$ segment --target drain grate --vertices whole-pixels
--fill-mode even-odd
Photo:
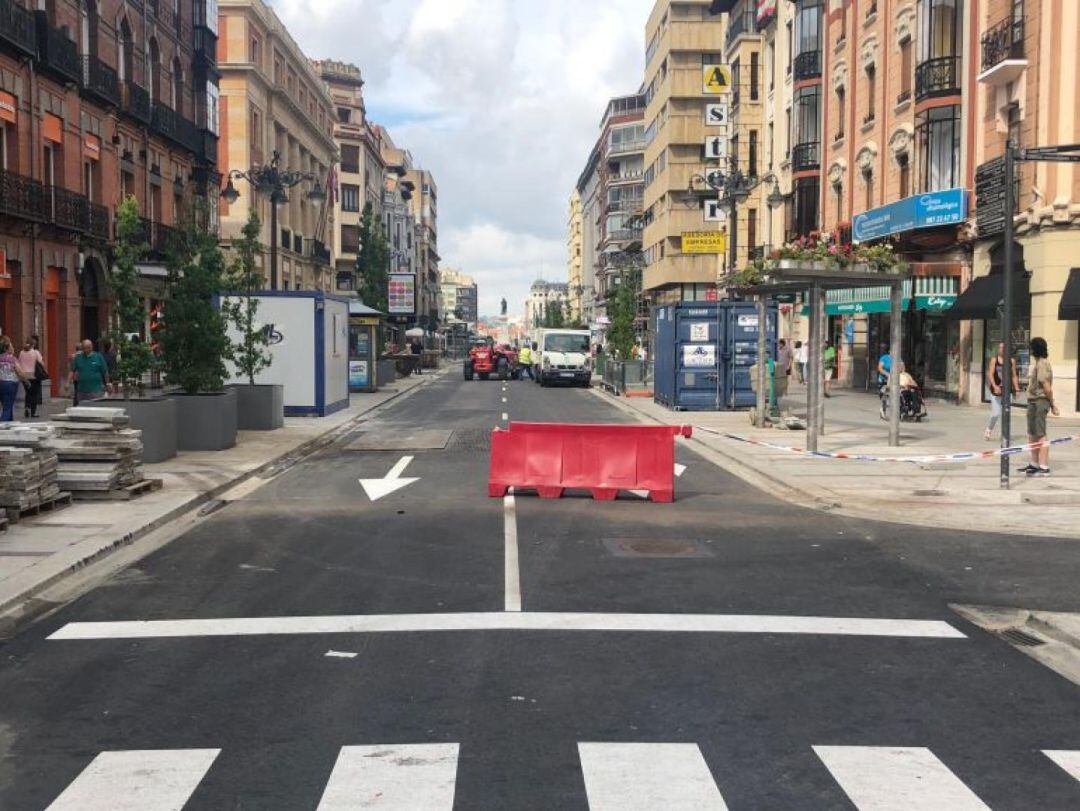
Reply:
[[[648,558],[701,558],[712,557],[712,553],[701,541],[658,539],[604,539],[603,544],[609,553],[617,557]]]
[[[1013,644],[1023,647],[1037,647],[1045,644],[1045,641],[1026,632],[1018,628],[1012,628],[997,632],[998,636]]]

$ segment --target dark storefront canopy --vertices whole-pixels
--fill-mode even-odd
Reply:
[[[992,272],[990,275],[974,279],[967,289],[961,293],[952,307],[945,312],[947,318],[959,320],[992,320],[998,318],[1004,297],[1004,274]],[[1014,298],[1018,312],[1028,312],[1030,308],[1030,281],[1027,273],[1016,273],[1014,277]]]
[[[1072,268],[1060,302],[1059,315],[1060,320],[1080,320],[1080,268]]]

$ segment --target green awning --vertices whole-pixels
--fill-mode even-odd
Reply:
[[[887,313],[891,311],[891,303],[889,298],[826,304],[826,314],[831,316],[840,315],[856,315],[880,313]],[[915,297],[915,309],[936,312],[942,312],[950,308],[955,302],[957,297],[954,293],[946,295],[926,296],[920,295]],[[911,307],[911,300],[909,296],[903,299],[903,309],[907,312]],[[809,315],[809,306],[803,306],[802,315]]]

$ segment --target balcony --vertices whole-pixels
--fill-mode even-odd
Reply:
[[[109,242],[111,234],[110,231],[110,222],[108,209],[104,206],[90,202],[89,209],[89,218],[87,231],[90,236],[102,242]]]
[[[36,222],[44,222],[48,220],[44,189],[41,183],[28,177],[0,169],[0,214],[24,220]]]
[[[196,155],[199,160],[211,165],[216,165],[218,160],[218,152],[219,136],[206,129],[198,130],[199,147],[196,151]]]
[[[149,94],[145,89],[131,81],[124,83],[122,105],[123,111],[136,120],[144,124],[149,124],[152,118],[151,105]]]
[[[951,95],[959,95],[961,91],[959,87],[960,56],[948,56],[928,60],[919,64],[916,68],[915,77],[915,94],[917,102],[925,99]]]
[[[117,72],[111,67],[103,62],[97,56],[87,55],[82,57],[83,62],[82,81],[83,92],[110,106],[118,107],[121,101],[119,84]]]
[[[978,80],[983,83],[991,85],[1002,85],[1013,82],[1021,75],[1028,63],[1024,53],[1024,29],[1022,16],[1018,19],[1005,19],[988,30],[983,36],[981,42],[982,55],[981,70]]]
[[[797,81],[818,78],[820,78],[822,69],[821,50],[810,50],[798,54],[793,61],[794,80]]]
[[[818,142],[807,142],[795,145],[792,151],[791,165],[792,172],[798,172],[816,170],[820,169],[820,151]]]
[[[311,257],[317,265],[327,266],[331,263],[331,250],[319,240],[311,240]]]
[[[154,131],[161,136],[176,141],[178,126],[177,121],[178,117],[175,111],[161,102],[153,102],[151,105],[152,110],[151,121],[151,125]]]
[[[754,10],[747,8],[740,14],[733,16],[729,16],[729,20],[725,45],[725,49],[730,49],[740,36],[754,36],[758,33],[757,30]]]
[[[69,38],[66,33],[48,24],[45,11],[38,11],[37,16],[38,54],[39,69],[67,83],[80,84],[82,77],[82,67],[76,42]]]
[[[0,0],[0,43],[13,49],[22,56],[37,57],[37,34],[35,16],[32,12],[15,3],[14,0]]]
[[[88,232],[90,228],[90,202],[85,196],[57,186],[50,186],[46,188],[47,209],[52,223],[62,229],[79,232]]]
[[[648,144],[646,138],[635,138],[622,141],[617,144],[609,145],[608,156],[613,156],[621,154],[643,152]]]
[[[149,254],[151,258],[163,259],[167,256],[178,233],[177,229],[152,220],[147,218],[140,218],[141,236],[145,244],[149,246]]]

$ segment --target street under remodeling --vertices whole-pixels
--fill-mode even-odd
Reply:
[[[1074,540],[912,527],[793,506],[715,466],[696,442],[677,438],[675,502],[661,505],[627,492],[608,503],[571,491],[552,501],[526,491],[491,499],[487,491],[492,431],[519,422],[630,424],[635,420],[606,393],[518,381],[464,381],[455,365],[354,422],[324,445],[234,489],[195,516],[174,522],[146,555],[79,584],[79,593],[12,631],[0,649],[0,808],[7,809],[628,809],[1080,809],[1080,693],[1071,679],[1028,654],[1022,634],[1011,640],[971,622],[953,606],[1030,606],[1053,612],[1080,612]]]

